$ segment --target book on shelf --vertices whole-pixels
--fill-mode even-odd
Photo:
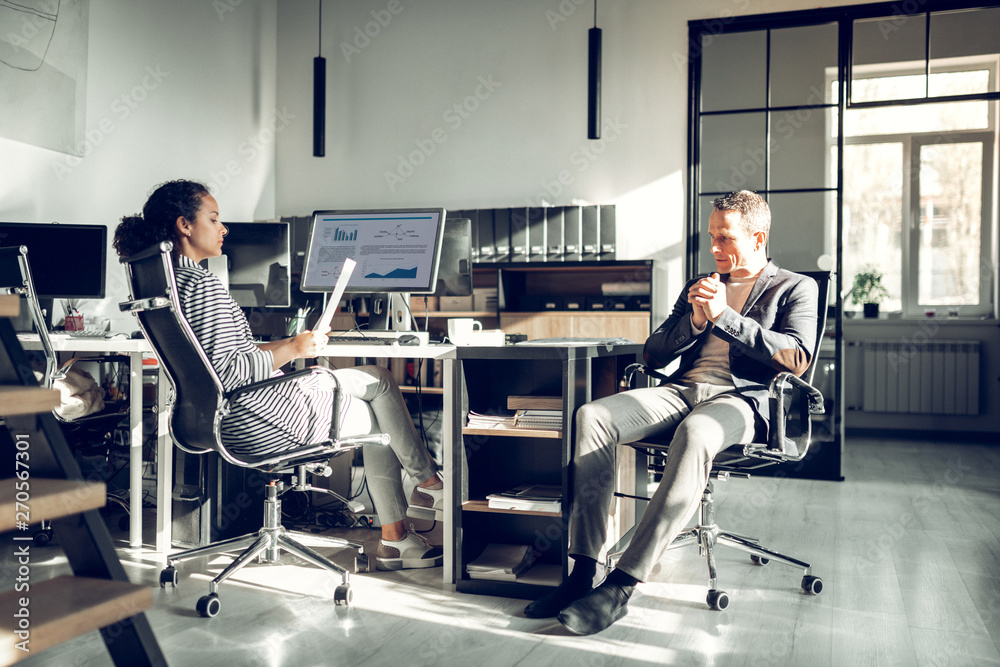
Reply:
[[[539,554],[537,550],[528,545],[521,545],[489,543],[478,557],[467,564],[466,569],[470,578],[500,581],[516,581],[519,576],[533,565]]]
[[[557,513],[561,512],[562,489],[560,485],[540,484],[524,484],[499,493],[487,495],[488,507],[495,509],[500,509],[534,511]]]
[[[563,401],[561,396],[512,395],[507,397],[507,408],[511,410],[533,409],[548,410],[557,410],[561,411],[563,406]]]

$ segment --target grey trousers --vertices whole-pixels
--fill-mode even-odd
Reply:
[[[616,567],[643,582],[671,542],[685,526],[697,508],[708,478],[713,458],[728,446],[749,440],[755,432],[755,415],[750,405],[731,388],[708,384],[683,382],[627,391],[596,400],[581,407],[576,416],[576,444],[573,459],[573,490],[568,553],[598,559],[607,534],[607,519],[613,499],[615,474],[614,463],[614,446],[660,435],[677,425],[666,460],[662,479],[638,525],[630,545]]]
[[[375,433],[389,433],[391,440],[389,446],[367,445],[363,447],[366,478],[369,492],[382,526],[404,520],[407,505],[404,499],[400,466],[417,484],[425,482],[436,473],[436,466],[416,431],[397,384],[386,369],[378,366],[338,369],[333,372],[343,391],[341,406],[341,436]]]

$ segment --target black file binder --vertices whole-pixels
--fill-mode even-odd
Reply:
[[[578,206],[565,207],[563,213],[563,232],[564,251],[563,260],[569,262],[576,261],[580,261],[582,254],[582,209]]]
[[[494,219],[493,218],[494,241],[494,261],[499,262],[506,262],[510,260],[512,250],[511,235],[511,213],[512,209],[503,208],[493,209]]]
[[[473,262],[478,261],[479,251],[478,239],[477,218],[475,210],[457,210],[453,211],[449,210],[447,215],[448,219],[457,218],[457,219],[466,218],[471,221],[471,246],[472,250],[471,255]]]
[[[529,207],[527,210],[527,240],[528,262],[538,262],[545,261],[546,257],[546,208],[536,207]]]
[[[509,208],[510,222],[510,262],[525,262],[529,260],[528,231],[529,222],[528,215],[528,209],[524,207]]]
[[[599,228],[599,237],[598,258],[603,261],[614,260],[616,256],[616,232],[615,205],[603,205],[600,207]]]
[[[483,262],[493,262],[497,261],[496,252],[496,242],[494,226],[494,209],[480,209],[475,212],[475,221],[474,234],[478,242],[478,261]]]
[[[586,206],[582,208],[582,242],[581,259],[585,261],[593,261],[599,259],[599,206]]]
[[[564,207],[549,207],[544,209],[545,217],[544,224],[545,228],[544,253],[543,261],[564,261],[565,250],[564,239]]]

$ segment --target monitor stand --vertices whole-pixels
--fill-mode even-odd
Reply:
[[[424,346],[429,343],[429,333],[417,331],[412,328],[412,320],[409,309],[409,293],[391,292],[393,293],[377,293],[372,295],[369,310],[368,328],[361,331],[358,335],[374,337],[386,337],[397,338],[404,334],[411,334],[416,336]]]
[[[377,331],[407,332],[411,331],[411,320],[408,309],[409,293],[391,292],[393,293],[373,294],[369,311],[369,320],[368,331],[372,332]]]

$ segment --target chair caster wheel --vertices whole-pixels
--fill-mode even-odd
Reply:
[[[753,553],[750,557],[752,562],[757,565],[765,565],[769,563],[769,559],[764,557],[759,556]]]
[[[823,589],[823,583],[820,577],[809,575],[805,575],[802,580],[801,585],[803,591],[809,594],[816,595],[820,594]]]
[[[712,608],[719,611],[724,611],[729,605],[730,600],[728,594],[724,591],[712,589],[708,593],[707,600],[707,604]]]
[[[52,538],[52,528],[45,528],[35,534],[32,539],[35,546],[44,547],[50,543]]]
[[[175,588],[178,583],[178,571],[172,566],[168,566],[161,571],[159,580],[161,588],[165,588],[168,583]]]
[[[350,606],[353,598],[353,592],[349,584],[341,584],[335,589],[334,596],[335,605],[341,605]]]
[[[363,553],[360,553],[355,556],[355,573],[367,573],[372,571],[371,562],[368,555]]]
[[[221,609],[221,602],[217,594],[213,593],[202,597],[197,601],[196,608],[199,614],[203,617],[211,618],[217,616]]]

